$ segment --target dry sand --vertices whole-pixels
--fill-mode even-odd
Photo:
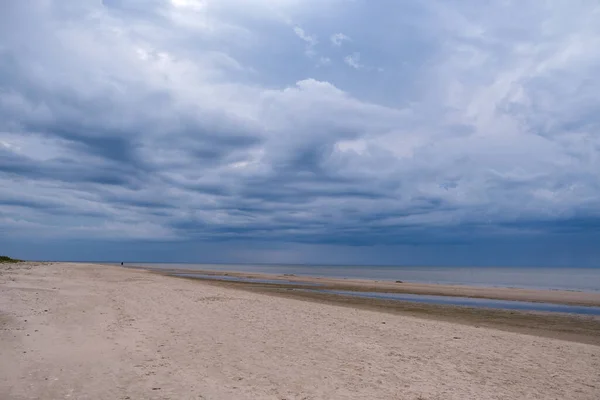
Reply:
[[[592,345],[409,316],[274,296],[236,288],[99,265],[71,264],[36,265],[0,265],[0,399],[9,399],[412,399],[600,399],[600,347]]]

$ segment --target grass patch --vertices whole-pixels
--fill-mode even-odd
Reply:
[[[21,262],[24,260],[14,259],[13,259],[7,256],[0,256],[0,263],[16,263]]]

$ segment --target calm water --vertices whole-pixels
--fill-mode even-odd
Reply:
[[[500,309],[508,310],[553,312],[570,313],[586,315],[600,315],[600,307],[573,306],[547,303],[541,303],[517,301],[485,299],[461,297],[429,295],[422,295],[391,293],[365,292],[326,290],[300,289],[305,291],[323,293],[328,293],[355,297],[403,301],[430,304],[438,304],[468,307]]]
[[[293,274],[299,276],[306,276],[384,280],[429,283],[501,287],[509,287],[587,291],[600,291],[600,268],[551,268],[479,267],[409,267],[383,266],[328,266],[306,265],[210,264],[185,264],[133,263],[126,266],[141,266],[152,269],[171,268],[190,270],[232,271],[254,273],[283,274]]]
[[[223,281],[236,282],[259,283],[268,284],[289,285],[302,286],[322,286],[318,283],[304,282],[298,282],[286,280],[272,279],[263,279],[253,278],[239,277],[223,275],[211,275],[201,274],[187,273],[189,274],[181,273],[171,274],[174,276],[207,280]]]

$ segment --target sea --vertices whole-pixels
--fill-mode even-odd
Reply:
[[[600,268],[586,268],[530,267],[452,267],[442,266],[438,267],[394,266],[318,265],[232,264],[200,264],[142,263],[125,263],[130,267],[135,266],[150,269],[160,269],[173,268],[192,271],[200,270],[205,271],[259,273],[280,275],[285,274],[292,274],[298,276],[303,276],[392,281],[400,280],[406,282],[494,287],[504,287],[595,292],[600,291]]]

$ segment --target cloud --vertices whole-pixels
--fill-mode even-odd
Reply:
[[[346,35],[342,33],[338,33],[331,35],[330,40],[332,44],[333,45],[339,47],[342,45],[344,41],[348,41],[352,40]]]
[[[469,6],[465,3],[428,1],[411,8],[399,3],[383,11],[362,2],[345,3],[254,0],[242,13],[238,0],[217,1],[83,2],[67,7],[60,1],[37,0],[24,5],[19,2],[8,3],[0,16],[0,212],[2,238],[51,237],[113,239],[197,243],[249,242],[348,246],[462,244],[489,238],[514,239],[568,235],[592,235],[600,213],[600,156],[598,85],[594,78],[600,70],[600,55],[590,50],[600,45],[597,5],[591,1],[568,7],[553,3],[518,5],[507,2]],[[357,74],[328,55],[316,55],[317,38],[330,37],[332,30],[347,32],[331,36],[332,45],[352,37],[356,52],[343,59],[348,66],[368,71],[361,58],[382,67],[378,74]],[[298,37],[303,41],[311,61],[297,51]]]
[[[351,55],[349,55],[344,58],[344,62],[351,67],[355,69],[360,69],[364,67],[361,63],[361,56],[359,52],[356,52]]]
[[[307,43],[305,53],[307,56],[312,57],[316,54],[314,50],[314,47],[318,44],[318,40],[315,36],[309,35],[301,28],[296,26],[294,29],[295,34],[301,39]]]
[[[329,57],[320,57],[318,64],[320,66],[326,66],[331,65],[332,61]]]
[[[185,8],[190,9],[194,11],[199,11],[203,10],[206,6],[207,3],[205,1],[197,0],[171,0],[171,4],[177,8]]]

